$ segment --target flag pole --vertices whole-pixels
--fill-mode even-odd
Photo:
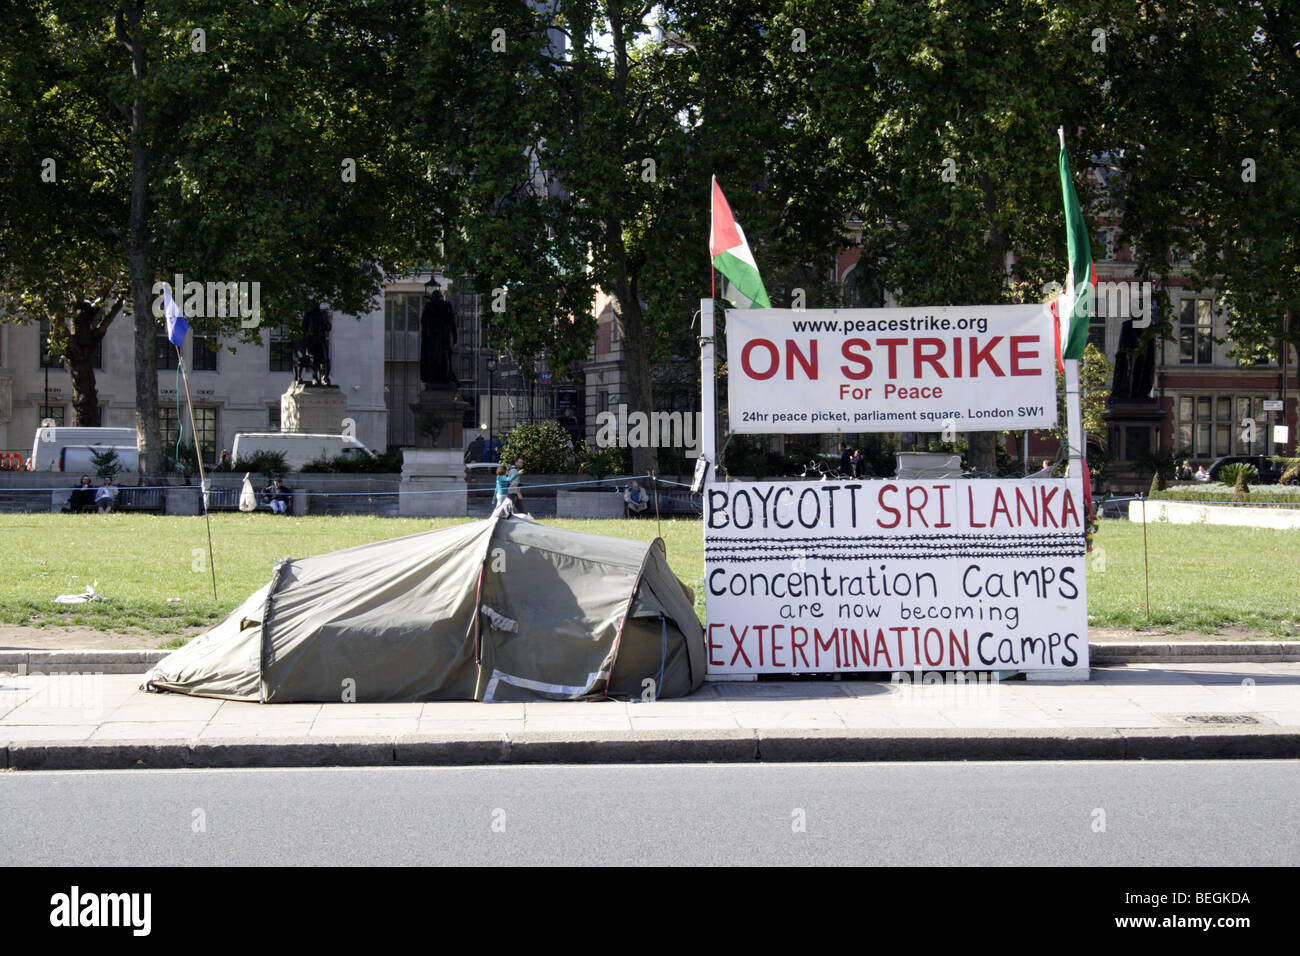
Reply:
[[[716,299],[716,292],[715,285],[716,277],[715,270],[713,266],[712,249],[710,251],[710,267],[711,299]],[[711,180],[710,197],[709,201],[711,213],[711,229],[710,234],[712,238],[712,214],[714,199],[714,192],[716,188],[716,175],[712,175]],[[712,330],[707,334],[712,335]]]
[[[185,390],[188,414],[191,425],[191,431],[200,477],[201,502],[206,525],[212,588],[214,601],[218,599],[215,575],[215,564],[210,525],[210,515],[208,507],[208,486],[203,467],[201,452],[198,442],[190,390],[182,353],[179,346],[174,346],[177,352],[178,364]]]

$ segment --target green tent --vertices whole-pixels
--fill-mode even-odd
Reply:
[[[520,516],[494,518],[277,564],[271,582],[253,594],[223,622],[159,662],[145,677],[146,689],[269,703],[311,701],[553,700],[686,696],[701,684],[705,671],[703,632],[694,612],[692,592],[670,572],[662,539],[647,543],[557,529]]]

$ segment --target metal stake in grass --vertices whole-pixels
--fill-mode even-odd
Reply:
[[[659,495],[657,480],[657,475],[652,471],[651,476],[656,512],[657,532],[659,537],[662,538],[662,529],[660,517],[658,494]]]
[[[1142,522],[1143,528],[1144,562],[1145,603],[1147,622],[1150,626],[1149,585],[1149,566],[1147,546],[1147,524],[1145,508],[1146,497],[1141,498],[1142,506]]]

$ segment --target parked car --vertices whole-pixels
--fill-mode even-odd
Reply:
[[[1263,484],[1277,484],[1285,467],[1265,456],[1226,456],[1216,459],[1211,465],[1208,471],[1209,477],[1212,482],[1220,481],[1220,473],[1222,468],[1230,464],[1249,464],[1254,466],[1259,474],[1256,483]]]

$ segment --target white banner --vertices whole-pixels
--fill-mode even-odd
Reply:
[[[1088,670],[1084,511],[1077,479],[714,483],[705,488],[705,520],[708,671],[710,675],[933,670]]]
[[[799,311],[784,309],[730,310],[726,313],[730,429],[740,433],[791,433],[993,431],[1054,427],[1057,421],[1054,325],[1047,305],[1028,305]]]

